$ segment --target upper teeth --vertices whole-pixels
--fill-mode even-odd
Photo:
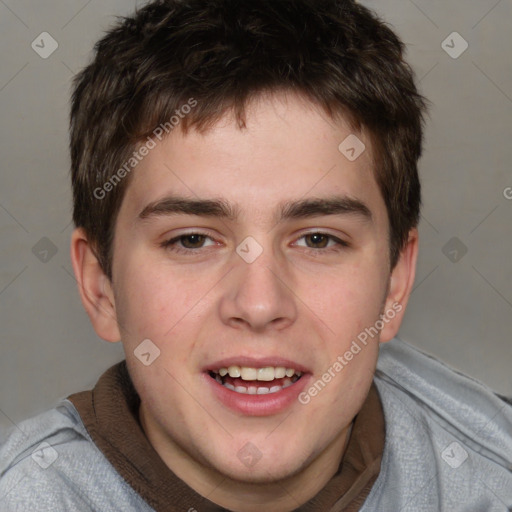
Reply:
[[[249,367],[242,367],[233,365],[226,368],[221,368],[214,373],[218,373],[222,377],[228,374],[233,378],[240,378],[243,380],[273,381],[271,380],[287,377],[291,377],[295,374],[300,377],[303,373],[292,368],[278,367],[253,368]]]

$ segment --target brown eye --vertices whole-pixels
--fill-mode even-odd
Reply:
[[[200,234],[186,234],[188,235],[183,235],[178,239],[186,249],[192,249],[201,247],[203,242],[206,237]]]
[[[338,251],[341,249],[350,247],[350,244],[332,235],[320,232],[304,233],[298,240],[305,239],[305,245],[300,245],[303,247],[309,252],[313,254],[319,254],[334,251]]]
[[[204,233],[195,233],[186,233],[169,240],[164,241],[160,245],[167,250],[178,253],[189,254],[199,253],[199,250],[205,248],[205,241],[209,239],[213,241],[211,237]],[[216,245],[214,243],[208,245]]]
[[[312,242],[312,244],[318,246],[313,248],[325,248],[327,245],[330,237],[324,234],[318,233],[312,233],[304,236],[307,241],[308,237]]]

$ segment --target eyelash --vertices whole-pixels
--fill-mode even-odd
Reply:
[[[180,254],[185,254],[189,255],[192,253],[196,253],[203,248],[189,249],[180,248],[176,245],[182,238],[194,235],[202,236],[208,238],[212,238],[206,233],[195,231],[188,233],[182,234],[174,238],[162,242],[160,246],[165,249]],[[318,231],[304,233],[298,240],[307,236],[314,235],[321,235],[331,240],[335,241],[338,247],[332,248],[320,248],[316,249],[306,248],[304,252],[318,256],[319,252],[337,252],[350,247],[350,244],[332,235]]]

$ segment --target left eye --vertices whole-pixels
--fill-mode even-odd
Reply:
[[[324,233],[317,232],[309,233],[300,236],[299,240],[303,238],[311,240],[312,244],[315,245],[321,244],[321,247],[315,249],[321,249],[326,248],[329,241],[333,242],[334,246],[338,245],[339,246],[348,247],[347,243],[331,235]]]
[[[210,236],[204,233],[194,232],[195,233],[184,234],[169,240],[162,242],[161,246],[167,249],[175,252],[188,253],[196,252],[203,247],[205,239],[209,239],[213,241],[212,246],[216,244]],[[313,232],[302,235],[298,240],[305,239],[307,248],[312,252],[318,253],[322,249],[333,250],[333,245],[335,246],[334,250],[338,250],[340,246],[343,247],[349,247],[348,243],[338,238],[328,234],[319,232]],[[320,247],[314,247],[309,246],[307,240],[314,246],[320,245]],[[333,242],[329,248],[329,242]],[[182,245],[182,247],[178,247],[178,243]]]

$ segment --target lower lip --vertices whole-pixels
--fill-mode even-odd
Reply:
[[[207,373],[203,373],[203,377],[211,388],[214,394],[220,402],[232,410],[236,412],[251,416],[266,416],[276,414],[285,410],[295,402],[298,402],[298,396],[305,387],[310,376],[309,374],[303,374],[301,378],[291,385],[276,392],[262,395],[254,395],[238,393],[227,388],[220,384]]]

